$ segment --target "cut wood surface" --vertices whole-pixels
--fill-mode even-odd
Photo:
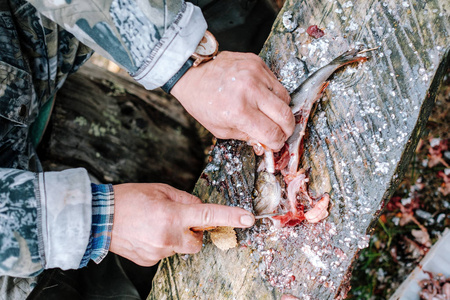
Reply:
[[[305,299],[326,299],[345,298],[351,273],[351,268],[359,250],[368,246],[371,228],[402,177],[419,139],[432,107],[437,89],[449,62],[450,28],[450,3],[444,0],[418,1],[311,1],[286,1],[261,52],[262,57],[288,89],[292,92],[310,74],[343,52],[360,44],[367,48],[380,47],[375,51],[367,54],[370,60],[358,66],[348,66],[342,71],[334,75],[326,94],[317,108],[309,123],[304,157],[301,165],[309,170],[311,193],[316,196],[328,191],[331,197],[328,218],[316,224],[302,224],[294,228],[274,229],[268,220],[260,222],[250,230],[238,231],[240,246],[226,251],[216,249],[206,233],[202,252],[195,255],[176,255],[161,262],[148,299],[280,299],[283,292]],[[207,202],[240,206],[252,211],[255,181],[259,177],[256,169],[259,159],[255,157],[251,148],[240,142],[220,141],[211,154],[212,159],[197,182],[194,193]],[[318,25],[326,34],[317,39],[309,37],[305,30],[311,25]]]

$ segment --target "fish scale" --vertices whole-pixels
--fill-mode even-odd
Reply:
[[[271,218],[277,226],[294,226],[305,219],[309,222],[317,222],[328,216],[328,211],[329,195],[325,192],[313,206],[313,200],[308,193],[307,186],[308,179],[303,169],[299,169],[299,163],[303,148],[302,144],[306,131],[307,124],[314,105],[322,96],[329,83],[328,79],[338,69],[350,63],[367,61],[367,57],[358,55],[376,49],[376,48],[362,50],[354,49],[347,51],[333,60],[328,64],[319,69],[310,76],[298,87],[294,91],[291,95],[291,110],[295,117],[296,123],[293,134],[286,140],[287,147],[284,147],[282,151],[288,151],[288,155],[276,155],[276,157],[290,158],[287,162],[275,163],[274,155],[272,151],[263,145],[264,153],[264,163],[266,172],[273,173],[280,171],[283,176],[282,180],[284,180],[288,186],[285,197],[275,193],[266,199],[257,198],[257,201],[275,201],[269,205],[262,205],[259,207],[277,207],[282,202],[283,206],[289,208],[289,211],[282,213],[278,212],[273,215],[273,211],[263,211],[257,212],[261,218],[266,217]],[[304,207],[299,203],[298,196],[308,200],[308,204],[314,207],[304,214],[302,209],[297,206]]]

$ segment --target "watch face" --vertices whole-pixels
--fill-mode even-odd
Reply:
[[[206,31],[204,36],[197,47],[195,53],[202,56],[211,56],[215,54],[217,50],[218,46],[218,44],[213,35],[208,31]]]

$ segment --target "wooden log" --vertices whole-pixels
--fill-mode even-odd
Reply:
[[[56,170],[71,167],[84,167],[99,181],[105,183],[142,182],[163,182],[184,190],[191,190],[204,165],[203,143],[200,136],[198,124],[185,111],[177,100],[161,91],[147,91],[130,77],[109,72],[88,62],[76,73],[70,76],[56,97],[54,110],[45,136],[38,150],[45,169]]]
[[[284,292],[305,299],[326,299],[345,298],[349,285],[352,264],[360,249],[368,246],[372,226],[401,179],[428,119],[439,84],[449,63],[450,28],[449,3],[443,0],[419,1],[414,2],[401,0],[371,1],[292,1],[286,2],[261,53],[262,57],[277,75],[283,84],[291,91],[312,72],[346,50],[359,44],[369,48],[381,47],[372,53],[369,61],[359,66],[350,66],[334,76],[327,93],[310,121],[302,165],[310,169],[310,188],[312,195],[330,191],[331,201],[328,218],[317,224],[302,224],[296,227],[277,230],[270,226],[270,221],[260,222],[250,230],[239,231],[240,246],[224,252],[214,247],[206,233],[202,252],[195,255],[176,255],[161,262],[148,299],[279,299]],[[211,154],[212,160],[197,182],[194,193],[207,202],[237,205],[252,210],[252,198],[255,180],[258,175],[256,171],[257,159],[250,148],[239,142],[220,142]],[[309,37],[305,30],[311,25],[317,25],[324,30],[326,36],[316,39]]]

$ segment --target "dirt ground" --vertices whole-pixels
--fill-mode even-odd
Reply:
[[[404,179],[394,194],[380,218],[374,234],[370,242],[370,246],[362,251],[354,269],[351,283],[352,287],[349,299],[388,299],[418,264],[430,248],[439,238],[446,227],[450,227],[450,72],[448,72],[437,97],[435,106],[427,124],[427,129],[417,148]]]

